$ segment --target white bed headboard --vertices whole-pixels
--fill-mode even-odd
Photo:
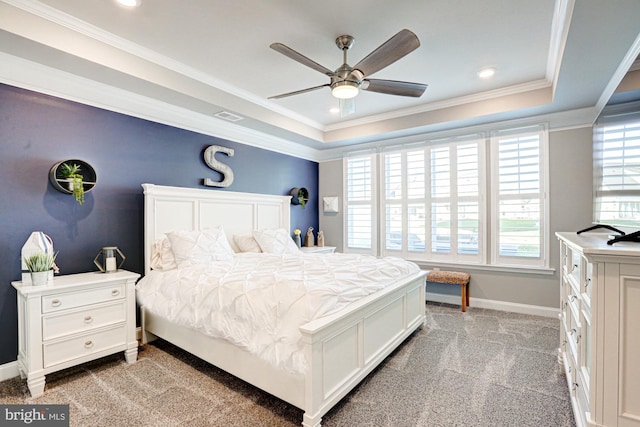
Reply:
[[[281,228],[290,229],[290,204],[291,196],[281,196],[203,189],[162,186],[147,183],[142,185],[144,192],[144,230],[145,274],[150,271],[151,248],[154,242],[168,232],[179,230],[199,230],[222,225],[233,250],[238,249],[233,240],[233,235],[248,233],[254,230]]]

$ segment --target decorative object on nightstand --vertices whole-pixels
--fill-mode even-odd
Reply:
[[[45,285],[49,280],[50,272],[52,272],[56,269],[55,260],[57,256],[57,252],[55,253],[37,253],[28,257],[24,261],[31,277],[31,283],[35,286]]]
[[[32,232],[22,248],[21,253],[22,282],[26,284],[31,282],[31,275],[25,261],[33,255],[45,253],[48,254],[54,254],[53,241],[48,235],[41,231]],[[53,269],[48,271],[48,280],[53,279],[53,273],[58,271],[57,267],[54,263]]]
[[[303,187],[297,188],[291,188],[290,195],[292,196],[291,203],[294,205],[300,205],[304,208],[309,199],[309,193],[307,189]]]
[[[76,200],[80,205],[84,204],[85,194],[91,190],[96,185],[97,176],[94,169],[87,163],[83,161],[75,159],[71,159],[56,163],[49,171],[49,179],[54,188],[59,191],[68,194],[73,194]]]
[[[121,268],[126,258],[122,252],[115,246],[110,246],[106,247],[103,247],[94,259],[94,264],[99,268],[101,272],[109,273],[114,272]],[[120,263],[118,265],[117,259],[117,255],[119,255],[121,259]],[[102,262],[99,261],[101,258]]]
[[[20,282],[11,282],[17,291],[18,325],[18,369],[22,378],[26,378],[32,397],[42,396],[45,386],[45,375],[118,352],[123,351],[127,362],[132,363],[137,359],[135,284],[140,274],[121,270],[114,273],[106,275],[97,272],[58,276],[47,286],[33,286]]]
[[[298,247],[299,249],[302,245],[301,244],[301,230],[299,229],[295,229],[294,232],[294,240],[296,244]]]
[[[319,230],[317,234],[317,246],[320,247],[324,247],[324,235],[322,230]]]
[[[307,247],[311,247],[315,245],[315,240],[313,232],[313,227],[309,227],[306,233],[305,238],[304,246]]]

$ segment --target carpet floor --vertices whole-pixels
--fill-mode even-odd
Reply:
[[[425,328],[416,332],[355,389],[323,417],[323,426],[394,427],[502,426],[575,427],[565,376],[556,358],[559,335],[559,321],[554,319],[473,308],[462,314],[459,307],[427,302],[427,322]],[[127,365],[121,353],[48,375],[44,396],[31,398],[24,380],[17,378],[0,382],[0,404],[70,404],[70,426],[148,426],[300,426],[302,411],[247,384],[170,344],[159,340],[144,347],[135,364]]]

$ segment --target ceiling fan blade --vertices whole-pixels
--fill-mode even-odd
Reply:
[[[420,46],[420,42],[417,36],[409,30],[403,29],[380,46],[368,55],[352,68],[361,71],[365,76],[369,76],[395,62]]]
[[[303,55],[285,45],[281,43],[273,43],[269,46],[276,51],[304,65],[322,73],[330,77],[334,76],[334,72]]]
[[[365,79],[360,88],[367,91],[395,95],[411,97],[420,97],[426,89],[428,85],[417,83],[390,80],[372,79]]]
[[[295,91],[269,97],[268,99],[280,99],[282,98],[300,94],[312,91],[325,87],[329,87],[331,85],[329,84],[323,84],[325,85],[321,85],[313,87]]]

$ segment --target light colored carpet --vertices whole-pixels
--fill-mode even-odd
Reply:
[[[415,333],[360,385],[323,418],[323,426],[394,427],[499,426],[574,427],[574,423],[565,377],[556,357],[559,334],[559,320],[471,308],[463,314],[458,307],[427,303],[427,327]],[[29,396],[25,381],[17,378],[0,383],[0,404],[70,403],[71,426],[293,426],[300,426],[303,412],[247,384],[165,342],[158,341],[141,351],[136,364],[126,365],[122,353],[49,375],[44,396],[34,399]]]

